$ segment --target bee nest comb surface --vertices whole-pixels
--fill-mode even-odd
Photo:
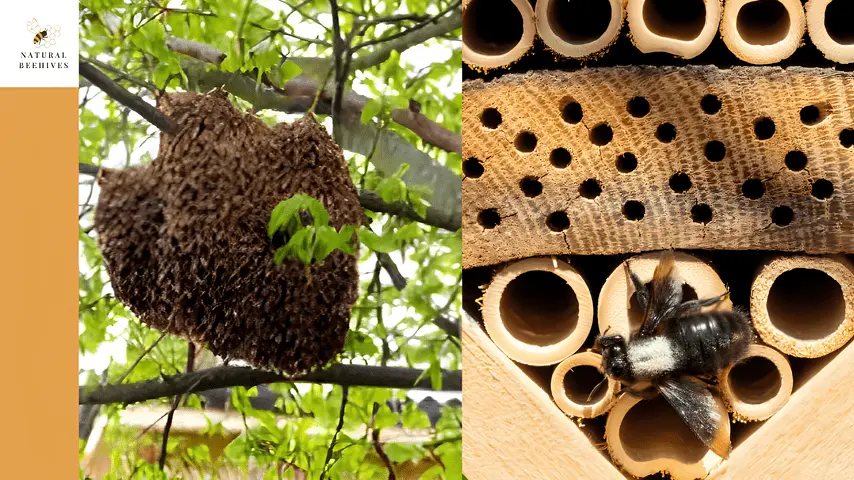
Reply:
[[[330,360],[342,349],[349,323],[351,307],[358,295],[357,259],[338,250],[310,268],[292,259],[277,267],[272,260],[276,247],[267,237],[267,225],[273,206],[299,192],[319,199],[330,214],[330,225],[359,224],[363,212],[341,151],[318,122],[308,116],[294,123],[268,127],[257,117],[237,111],[222,92],[206,95],[178,93],[161,98],[160,109],[179,126],[176,133],[161,133],[158,158],[149,165],[121,170],[103,169],[99,177],[101,192],[95,215],[99,244],[117,297],[147,324],[162,331],[205,343],[213,353],[291,372],[303,371]]]

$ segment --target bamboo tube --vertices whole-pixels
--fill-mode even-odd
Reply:
[[[562,55],[574,58],[586,58],[606,49],[618,39],[624,17],[624,0],[538,0],[535,12],[538,33],[548,47]]]
[[[800,45],[806,28],[806,21],[803,6],[799,0],[727,0],[724,7],[721,31],[723,39],[729,50],[739,58],[747,62],[758,65],[775,63],[785,59],[792,55]]]
[[[791,368],[787,357],[772,348],[762,345],[754,344],[749,347],[745,359],[723,370],[718,376],[722,397],[736,420],[748,422],[766,420],[783,407],[790,398],[793,387],[793,377]]]
[[[815,45],[829,60],[840,63],[845,64],[854,62],[854,13],[854,0],[811,0],[805,5],[807,29],[810,37]]]
[[[661,472],[668,472],[673,480],[705,478],[723,459],[707,448],[693,433],[673,408],[660,394],[651,400],[644,400],[624,393],[619,399],[609,413],[606,424],[605,437],[607,447],[613,461],[634,477],[643,477]],[[715,395],[717,410],[722,417],[729,415],[722,400]],[[725,426],[729,437],[729,421]]]
[[[620,383],[608,378],[608,389],[602,389],[597,396],[587,400],[594,388],[605,378],[602,372],[602,356],[592,352],[581,352],[573,355],[561,362],[555,369],[551,378],[551,392],[555,402],[561,410],[569,416],[585,418],[594,418],[607,412],[615,403]]]
[[[601,333],[629,335],[638,330],[642,321],[643,313],[636,303],[634,286],[626,273],[624,264],[620,264],[607,278],[600,292],[598,303],[598,326]],[[674,271],[683,281],[683,297],[687,300],[694,298],[710,298],[723,294],[728,290],[717,274],[709,265],[693,256],[678,251],[674,254],[676,263]],[[629,259],[631,269],[645,285],[651,281],[661,254],[657,252],[652,252]],[[728,297],[717,305],[706,309],[732,309],[732,303]]]
[[[495,344],[511,359],[529,365],[549,365],[557,363],[576,352],[587,338],[593,322],[593,304],[591,295],[585,281],[577,271],[568,264],[556,259],[541,257],[522,260],[511,264],[496,275],[486,292],[483,304],[483,316],[486,329]]]
[[[536,32],[533,9],[527,0],[463,0],[463,34],[462,55],[465,62],[475,67],[488,68],[507,66],[520,58],[532,47]]]
[[[640,51],[645,53],[658,52],[667,52],[688,59],[693,58],[705,51],[716,36],[721,17],[721,8],[719,0],[629,0],[626,9],[633,42]]]
[[[828,354],[844,345],[854,334],[854,266],[842,257],[783,256],[772,259],[761,267],[751,289],[750,304],[754,327],[764,342],[782,352],[796,357],[813,358]]]

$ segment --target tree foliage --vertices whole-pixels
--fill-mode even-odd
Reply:
[[[415,0],[384,2],[305,0],[144,1],[84,0],[80,4],[81,60],[151,105],[159,91],[206,90],[223,84],[238,108],[254,111],[269,124],[292,120],[312,109],[330,129],[333,115],[356,188],[389,204],[403,204],[410,215],[396,215],[364,210],[371,224],[359,227],[361,294],[352,311],[351,329],[339,363],[418,368],[440,390],[443,372],[461,369],[459,336],[446,325],[459,315],[461,234],[412,218],[458,219],[460,154],[443,140],[458,138],[461,124],[459,2]],[[390,478],[390,464],[426,459],[434,462],[422,478],[461,478],[461,408],[445,406],[433,429],[425,413],[406,401],[399,413],[389,407],[407,396],[406,389],[279,382],[269,385],[276,397],[276,413],[251,406],[258,389],[238,386],[231,390],[230,407],[241,415],[249,428],[229,444],[217,460],[206,445],[183,446],[177,437],[168,438],[165,449],[170,459],[164,471],[138,454],[143,443],[159,451],[162,436],[139,436],[120,422],[127,405],[115,402],[102,408],[107,421],[103,440],[111,446],[111,471],[105,478],[182,478],[175,464],[204,470],[214,463],[248,471],[259,468],[266,478],[292,478],[301,471],[309,478]],[[81,385],[87,388],[156,379],[186,372],[188,341],[149,329],[113,296],[91,218],[98,191],[91,175],[80,175],[80,323]],[[159,130],[137,112],[104,94],[102,88],[82,79],[80,114],[80,165],[101,165],[118,168],[147,163],[155,158]],[[318,215],[310,261],[323,261],[329,245],[317,246],[318,235],[345,251],[348,243]],[[396,427],[430,430],[429,438],[405,443],[379,442],[381,430]],[[215,58],[185,54],[170,41],[176,38],[212,48]],[[203,409],[200,395],[183,395],[181,408]],[[216,364],[211,354],[203,349],[194,356],[198,368]],[[151,398],[147,405],[173,406],[173,398]],[[223,427],[210,420],[205,435],[221,435]],[[331,3],[338,7],[339,30],[333,28]],[[343,100],[340,111],[334,111],[335,96]],[[342,54],[336,69],[333,52]],[[288,228],[289,216],[279,227]]]

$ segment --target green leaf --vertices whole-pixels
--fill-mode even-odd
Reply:
[[[364,107],[361,113],[361,123],[366,124],[372,120],[381,110],[382,106],[380,102],[375,99],[371,99]]]
[[[374,424],[374,428],[378,430],[396,425],[400,419],[400,415],[391,411],[387,404],[383,404],[379,409],[375,417]]]
[[[394,251],[399,248],[396,241],[392,238],[377,235],[367,227],[363,226],[359,231],[359,238],[362,244],[363,244],[374,252],[389,253]]]

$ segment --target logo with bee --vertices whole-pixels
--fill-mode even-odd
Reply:
[[[33,43],[36,48],[49,48],[56,44],[56,39],[60,34],[60,25],[50,25],[40,26],[37,20],[34,18],[27,22],[27,28],[31,33],[35,35],[33,39]]]

